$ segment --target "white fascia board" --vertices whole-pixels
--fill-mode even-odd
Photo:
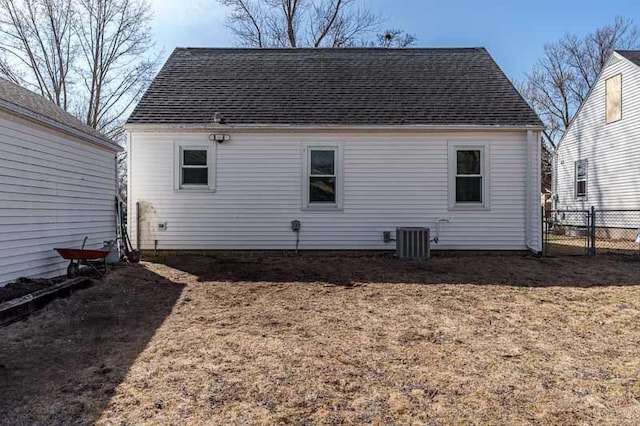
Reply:
[[[49,118],[33,112],[27,109],[15,105],[0,99],[0,108],[5,110],[9,113],[36,123],[59,131],[75,137],[82,140],[99,146],[114,152],[119,152],[123,151],[123,148],[116,144],[107,142],[107,141],[90,134],[58,122]]]

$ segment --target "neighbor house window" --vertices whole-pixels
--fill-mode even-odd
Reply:
[[[487,173],[488,165],[488,144],[461,145],[450,145],[449,154],[450,192],[450,208],[469,208],[488,207],[488,178]]]
[[[213,181],[214,175],[213,171],[214,165],[214,157],[215,147],[210,144],[200,146],[188,144],[176,144],[175,157],[176,155],[176,189],[210,190],[214,188]]]
[[[606,94],[606,124],[621,120],[621,88],[622,83],[621,74],[606,79],[606,86],[605,90]]]
[[[302,207],[311,208],[335,208],[340,206],[341,189],[340,164],[339,148],[334,146],[320,146],[306,148],[306,158],[304,170],[305,181],[303,191],[305,199]]]
[[[580,160],[575,163],[575,186],[576,198],[586,198],[587,194],[588,168],[588,164],[587,160]]]

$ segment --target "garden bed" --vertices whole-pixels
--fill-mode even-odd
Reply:
[[[59,277],[57,278],[47,279],[37,278],[33,279],[27,278],[21,278],[14,282],[8,284],[3,287],[0,287],[0,304],[7,301],[24,296],[37,291],[42,290],[64,281],[65,277]]]

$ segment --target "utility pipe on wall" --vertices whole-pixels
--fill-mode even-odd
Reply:
[[[138,200],[136,203],[136,249],[140,251],[140,240],[141,242],[140,232],[141,228],[140,223],[141,214],[140,213],[140,203]]]

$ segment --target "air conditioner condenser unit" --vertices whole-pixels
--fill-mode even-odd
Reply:
[[[402,227],[396,229],[396,255],[398,259],[413,260],[427,260],[430,256],[430,232],[429,228],[419,227]]]

